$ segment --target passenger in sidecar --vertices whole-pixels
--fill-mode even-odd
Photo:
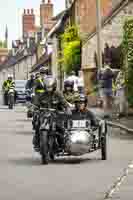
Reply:
[[[86,120],[88,124],[89,122],[88,126],[89,124],[92,129],[93,127],[93,129],[98,127],[98,122],[95,116],[88,108],[88,102],[87,97],[83,95],[84,96],[77,96],[77,98],[75,100],[75,107],[72,111],[72,117],[71,115],[73,122],[73,124],[74,122],[76,127],[78,126],[80,126],[84,128],[86,127],[83,127],[83,123],[84,123]],[[80,124],[81,122],[82,124]]]

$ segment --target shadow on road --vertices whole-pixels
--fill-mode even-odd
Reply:
[[[75,158],[59,158],[54,161],[49,161],[49,164],[52,165],[60,165],[64,164],[62,165],[69,164],[67,165],[76,164],[81,164],[86,163],[90,164],[94,163],[93,164],[97,162],[101,162],[99,161],[104,162],[99,158],[83,158],[79,157],[81,158],[77,158],[73,157]],[[24,158],[14,159],[8,159],[8,162],[11,164],[19,166],[37,166],[41,165],[41,158],[39,158],[39,157],[35,159],[36,158],[30,157],[22,157]]]
[[[60,158],[54,159],[56,160],[51,163],[54,164],[78,164],[87,163],[91,163],[89,164],[101,161],[101,159],[99,158],[84,158],[80,157],[76,158],[77,157],[74,157],[70,158]]]
[[[41,161],[40,160],[36,158],[36,159],[32,157],[22,157],[24,158],[14,159],[8,159],[8,162],[13,165],[20,166],[26,166],[24,167],[31,166],[29,167],[33,166],[37,166],[41,165]]]

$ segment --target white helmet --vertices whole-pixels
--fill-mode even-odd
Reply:
[[[8,78],[13,78],[13,75],[12,74],[8,74]]]

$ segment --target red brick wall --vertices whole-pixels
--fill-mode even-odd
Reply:
[[[74,5],[72,13],[73,12],[75,16],[76,23],[79,24],[80,30],[83,33],[90,33],[95,28],[96,24],[96,1],[94,0],[76,0]],[[102,16],[106,16],[110,12],[112,4],[112,0],[101,0],[101,8]]]

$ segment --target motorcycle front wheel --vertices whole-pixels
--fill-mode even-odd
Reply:
[[[49,153],[48,148],[48,133],[45,131],[41,131],[40,136],[40,152],[41,156],[42,164],[46,164],[44,165],[48,164],[49,160],[49,155],[48,151]]]

